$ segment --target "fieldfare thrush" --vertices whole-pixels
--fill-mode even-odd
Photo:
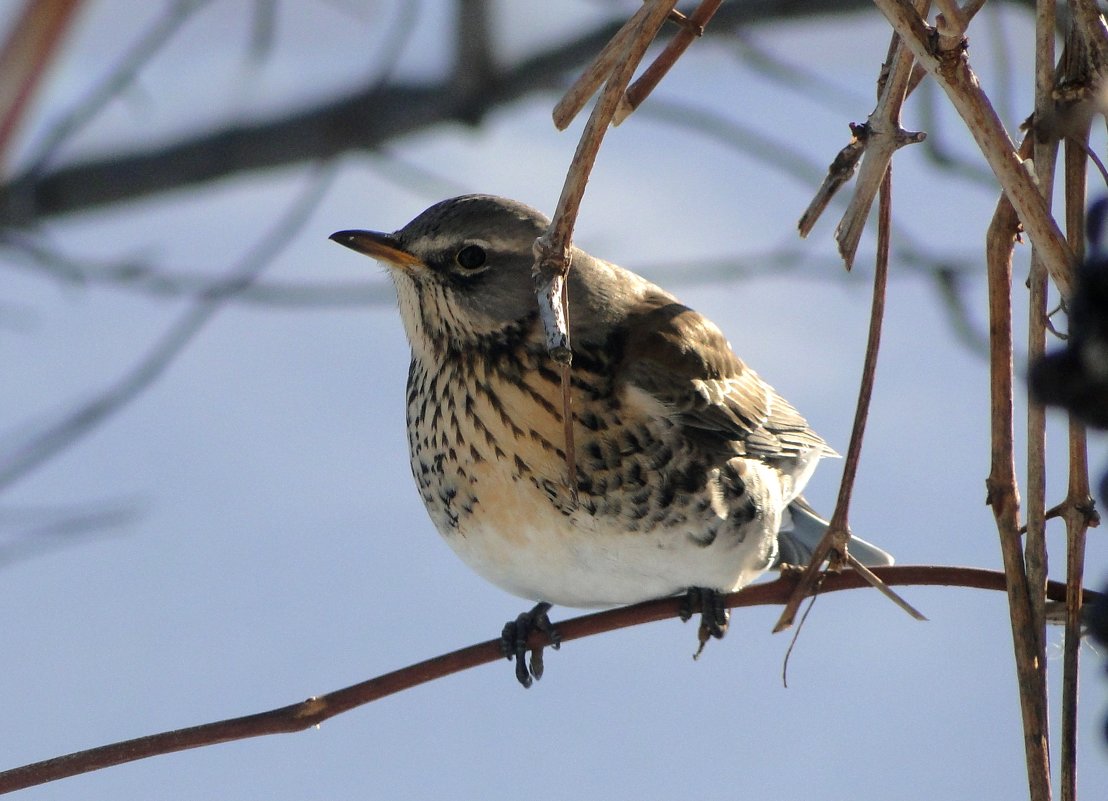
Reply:
[[[804,564],[827,527],[800,496],[820,458],[836,455],[787,401],[739,359],[716,325],[643,277],[573,247],[568,282],[572,360],[571,387],[577,499],[567,485],[559,370],[547,354],[532,278],[533,243],[548,227],[548,219],[528,206],[492,195],[468,195],[439,202],[393,234],[349,229],[331,235],[334,241],[386,263],[396,287],[402,321],[413,352],[407,380],[407,424],[411,469],[429,514],[443,538],[472,570],[503,589],[540,604],[505,627],[502,642],[524,687],[542,670],[541,650],[533,651],[530,675],[525,662],[527,637],[535,627],[557,638],[546,614],[551,605],[604,607],[687,593],[687,613],[702,612],[700,642],[725,632],[728,618],[718,596],[742,587],[776,564]],[[855,538],[850,552],[869,566],[893,563],[887,552]]]

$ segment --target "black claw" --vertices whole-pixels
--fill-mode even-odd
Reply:
[[[529,611],[521,614],[513,621],[506,622],[501,635],[501,650],[507,659],[515,661],[515,670],[516,678],[523,687],[528,688],[532,683],[532,677],[536,680],[541,679],[544,671],[543,652],[544,646],[528,649],[527,643],[531,634],[536,631],[546,634],[550,645],[555,649],[560,648],[560,635],[551,623],[547,614],[552,605],[543,601]],[[530,660],[526,655],[530,649]]]
[[[688,589],[681,606],[680,616],[683,621],[687,621],[695,614],[701,614],[701,620],[698,630],[698,648],[694,655],[694,659],[698,659],[710,638],[720,639],[726,634],[729,622],[729,611],[725,606],[723,600],[724,594],[708,588],[693,587]]]

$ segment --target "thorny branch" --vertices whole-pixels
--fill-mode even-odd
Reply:
[[[898,38],[893,40],[884,68],[887,72],[883,80],[885,89],[879,98],[877,106],[864,124],[851,123],[852,139],[835,157],[823,182],[799,221],[798,228],[801,238],[808,235],[832,198],[853,176],[864,153],[865,164],[854,195],[836,230],[836,238],[846,265],[850,270],[874,197],[878,190],[885,166],[889,164],[893,154],[903,146],[927,141],[928,135],[922,132],[907,132],[899,125],[899,116],[894,123],[889,118],[887,105],[896,97],[898,108],[921,83],[927,72],[915,63],[903,42]],[[980,9],[985,0],[975,0],[959,11],[959,19],[962,30]],[[927,2],[917,2],[921,14],[926,13]],[[871,143],[875,145],[876,153],[869,153]]]

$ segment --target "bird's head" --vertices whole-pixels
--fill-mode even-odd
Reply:
[[[528,321],[538,310],[531,275],[534,240],[545,231],[549,221],[538,211],[514,201],[487,195],[465,195],[435,204],[392,234],[362,230],[342,230],[331,235],[331,240],[385,263],[393,277],[408,338],[415,349],[462,348]]]

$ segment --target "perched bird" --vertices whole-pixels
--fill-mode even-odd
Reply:
[[[525,687],[542,671],[541,650],[532,652],[531,673],[525,665],[526,639],[534,627],[552,632],[546,613],[552,604],[583,608],[619,605],[689,592],[689,613],[702,612],[700,643],[725,633],[728,617],[717,596],[744,586],[778,562],[803,564],[827,526],[800,497],[820,458],[835,454],[793,407],[737,357],[716,325],[644,278],[574,247],[568,281],[577,498],[567,485],[559,372],[546,352],[532,276],[533,244],[549,221],[529,206],[493,195],[467,195],[436,203],[394,234],[349,229],[332,234],[332,240],[385,263],[396,286],[402,320],[412,351],[407,383],[407,428],[412,472],[430,516],[445,541],[477,573],[506,591],[541,603],[504,628],[505,651]],[[869,565],[892,564],[885,551],[853,538],[850,552]]]

